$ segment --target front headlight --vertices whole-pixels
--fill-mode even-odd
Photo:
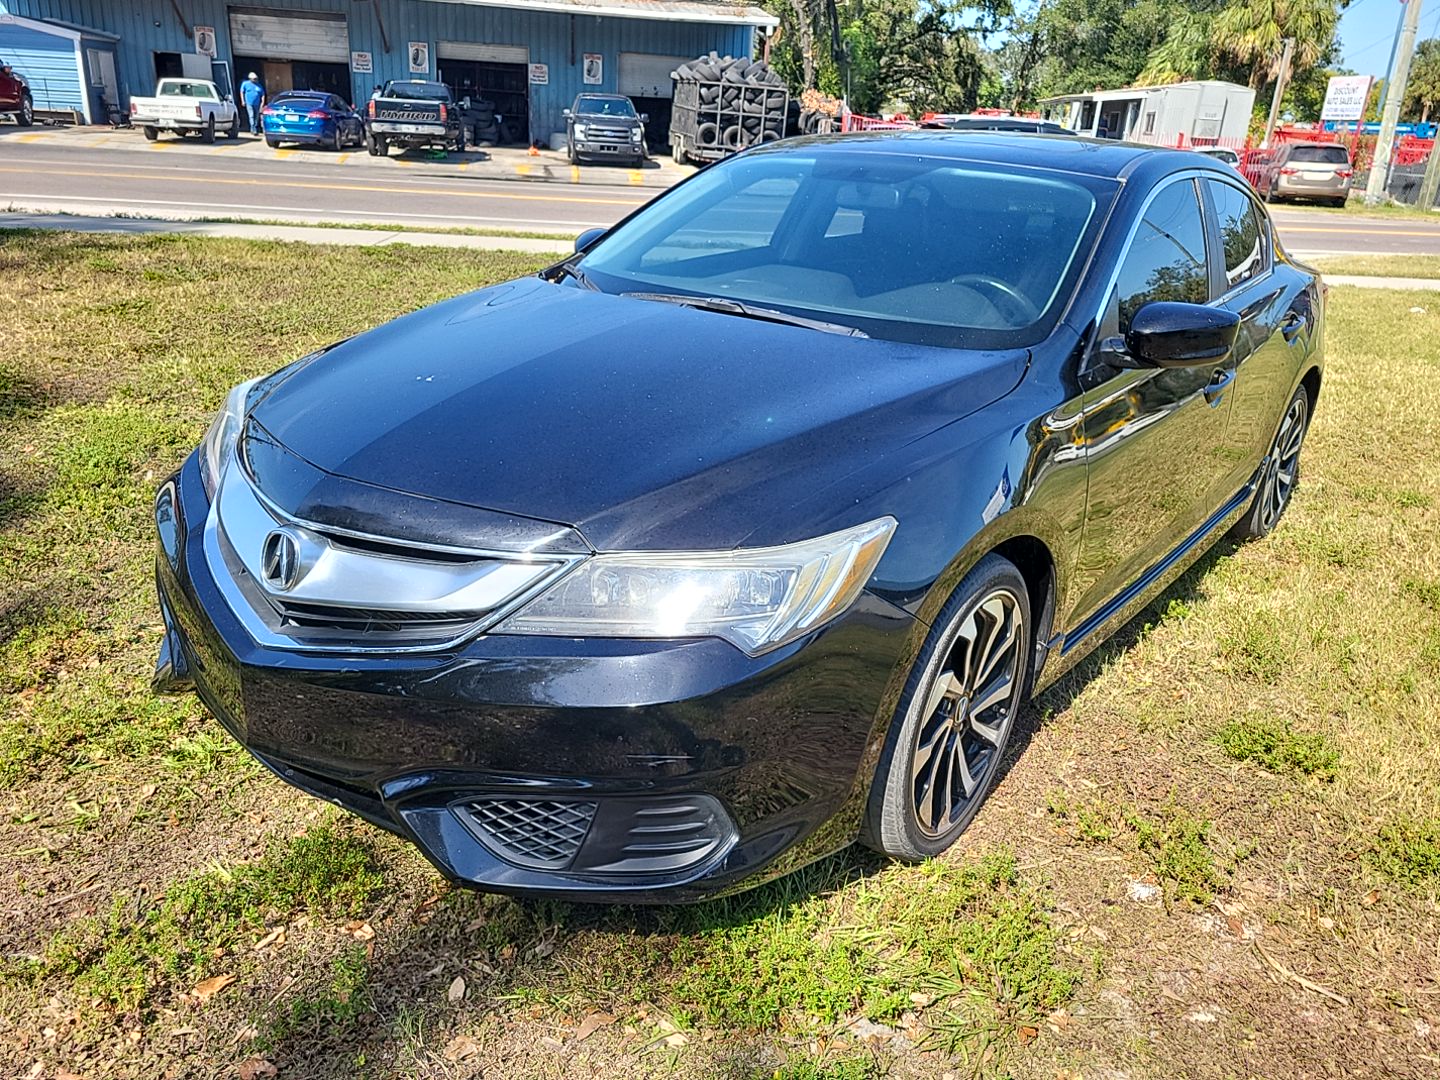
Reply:
[[[238,385],[229,392],[224,403],[212,422],[202,443],[200,461],[202,481],[208,496],[213,499],[240,432],[248,397],[252,389],[268,376],[261,376]]]
[[[864,588],[896,527],[896,519],[884,517],[856,527],[792,545],[725,552],[600,554],[589,559],[494,629],[495,633],[588,637],[678,638],[712,636],[722,638],[754,657],[813,631],[848,608]]]
[[[574,127],[574,136],[578,139],[582,139],[586,137],[587,129],[585,125],[581,124],[576,124]]]

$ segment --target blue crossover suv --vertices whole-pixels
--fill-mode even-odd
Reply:
[[[157,494],[158,583],[166,630],[156,678],[160,690],[194,691],[235,738],[286,781],[409,838],[450,878],[488,890],[609,901],[686,901],[766,880],[858,840],[901,860],[940,854],[966,829],[994,784],[1023,704],[1142,608],[1222,534],[1259,538],[1274,528],[1298,485],[1300,449],[1321,388],[1324,287],[1280,246],[1265,210],[1235,171],[1198,154],[1055,136],[921,131],[780,141],[700,171],[542,273],[457,297],[326,348],[232,391],[201,445]]]

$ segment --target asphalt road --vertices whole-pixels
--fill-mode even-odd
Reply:
[[[29,144],[6,138],[0,142],[0,207],[160,216],[177,214],[290,220],[367,222],[427,226],[470,226],[573,233],[591,226],[610,224],[642,205],[654,192],[623,182],[549,183],[537,180],[479,178],[462,174],[438,175],[390,161],[374,163],[361,156],[339,168],[329,161],[306,162],[303,156],[233,159],[181,151],[157,153],[146,147],[97,149],[51,141]],[[1353,208],[1343,212],[1277,206],[1272,211],[1283,242],[1292,253],[1440,254],[1440,220],[1365,215]]]

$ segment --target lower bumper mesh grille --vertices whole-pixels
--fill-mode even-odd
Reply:
[[[517,865],[537,869],[558,870],[567,868],[574,859],[589,829],[597,808],[594,801],[563,801],[508,799],[483,799],[467,803],[462,808],[481,840],[499,856]]]

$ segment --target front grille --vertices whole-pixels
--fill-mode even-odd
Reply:
[[[479,799],[458,807],[481,841],[501,858],[523,867],[546,870],[563,870],[571,864],[587,834],[597,809],[596,802],[510,799]]]
[[[586,125],[586,136],[587,141],[628,142],[631,136],[629,128],[620,128],[598,127],[591,125]]]
[[[422,628],[435,633],[443,633],[459,631],[483,618],[487,613],[483,611],[414,612],[390,609],[376,609],[312,604],[269,598],[285,626],[304,628],[342,629],[362,633],[398,633]]]

